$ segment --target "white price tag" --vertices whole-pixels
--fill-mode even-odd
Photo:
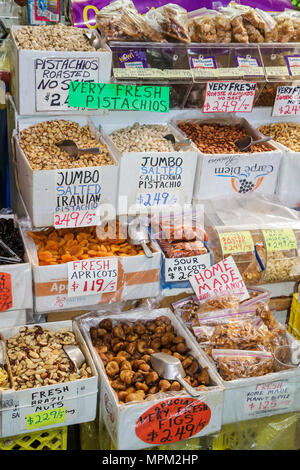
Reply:
[[[201,271],[197,274],[191,275],[189,279],[192,286],[199,300],[203,300],[209,298],[213,298],[221,292],[230,292],[238,294],[241,301],[249,298],[249,294],[242,278],[232,256],[229,257],[214,265]]]
[[[52,58],[43,58],[35,59],[35,83],[36,111],[45,111],[68,110],[68,105],[69,85],[70,81],[98,82],[99,74],[99,59],[95,57],[88,58],[72,57],[59,58],[54,57]]]
[[[203,113],[211,113],[220,112],[224,113],[241,112],[252,112],[256,89],[256,82],[239,82],[221,81],[223,82],[215,81],[209,81],[207,82],[203,109]]]
[[[244,406],[248,416],[255,416],[259,417],[261,415],[274,413],[278,410],[284,410],[288,411],[294,399],[295,391],[295,383],[290,383],[286,380],[282,380],[274,382],[258,384],[248,388],[245,394],[245,402]]]
[[[67,228],[86,227],[98,225],[100,224],[100,216],[97,212],[97,210],[89,210],[85,211],[71,211],[67,213],[59,213],[54,215],[54,228],[57,229]]]
[[[202,255],[178,258],[165,258],[165,281],[168,282],[185,281],[189,280],[189,276],[193,273],[195,274],[204,269],[210,266],[210,253]]]
[[[300,115],[300,86],[278,86],[275,100],[272,113],[272,116],[291,116]]]
[[[101,170],[92,167],[81,169],[64,169],[56,171],[55,182],[55,200],[54,227],[58,229],[63,228],[83,227],[97,225],[101,222],[99,213],[100,209],[101,193]]]
[[[75,297],[83,295],[93,295],[117,291],[118,273],[118,260],[113,258],[99,258],[84,260],[73,261],[68,263],[68,297]]]

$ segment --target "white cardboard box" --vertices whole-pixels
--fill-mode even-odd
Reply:
[[[148,258],[144,255],[121,257],[116,257],[118,261],[118,274],[117,289],[115,292],[101,293],[93,295],[83,295],[76,297],[68,297],[68,267],[67,263],[63,264],[44,266],[38,266],[37,248],[34,242],[25,231],[24,238],[28,251],[33,272],[33,278],[35,309],[37,313],[46,313],[54,311],[75,309],[79,307],[92,308],[99,304],[103,304],[141,298],[158,296],[160,291],[160,281],[161,253],[151,244],[154,254],[152,258]]]
[[[104,51],[94,52],[80,52],[33,50],[18,49],[14,36],[15,31],[24,27],[15,25],[11,27],[12,48],[11,54],[12,56],[11,84],[13,97],[19,114],[26,115],[30,115],[38,113],[65,113],[65,111],[81,113],[82,111],[75,108],[69,108],[67,103],[69,90],[69,81],[85,81],[106,83],[110,81],[111,72],[112,54],[110,49],[107,45],[103,46]]]
[[[178,321],[169,309],[159,309],[150,311],[139,309],[117,314],[86,314],[76,319],[85,340],[89,347],[100,377],[101,383],[100,403],[101,415],[115,447],[120,450],[132,449],[141,449],[151,447],[159,444],[149,442],[157,432],[159,437],[167,440],[160,442],[165,444],[182,440],[180,436],[180,428],[184,428],[190,422],[194,427],[189,429],[191,434],[188,438],[200,437],[220,430],[223,405],[223,390],[215,372],[206,362],[203,353],[199,353]],[[123,321],[152,320],[164,314],[170,318],[177,334],[183,336],[191,350],[190,353],[197,359],[201,366],[208,367],[212,383],[208,391],[204,391],[198,398],[191,398],[185,391],[156,394],[152,397],[142,402],[134,402],[120,405],[114,391],[110,385],[102,361],[92,345],[89,333],[90,326],[97,326],[100,320],[104,318],[110,318],[117,321]],[[189,418],[185,421],[187,414]]]
[[[196,146],[192,145],[190,150],[185,152],[181,151],[167,152],[127,152],[121,153],[108,135],[103,132],[108,128],[102,127],[102,132],[109,140],[115,155],[117,155],[120,162],[118,214],[123,215],[124,214],[147,213],[152,210],[170,205],[178,204],[182,207],[185,204],[190,204],[193,196],[193,189],[198,157]],[[170,129],[174,136],[181,138],[178,132],[174,129]],[[122,205],[121,199],[127,197],[127,207]]]
[[[19,144],[19,139],[17,133],[15,133],[14,140],[15,154],[18,184],[28,212],[34,227],[52,226],[54,223],[54,218],[56,207],[57,186],[60,180],[60,173],[68,170],[33,170]],[[82,172],[84,176],[88,171],[93,175],[97,174],[97,182],[100,186],[100,202],[96,203],[96,208],[104,204],[110,204],[115,208],[117,203],[118,183],[119,163],[109,148],[109,152],[115,163],[114,165],[105,165],[94,167],[90,167],[69,169],[69,173],[74,172]],[[76,122],[81,126],[90,124],[95,133],[97,139],[107,144],[102,136],[94,127],[92,123],[87,116],[67,116],[50,116],[48,120],[64,119]],[[18,130],[20,131],[44,120],[37,117],[23,118],[19,116],[18,123]],[[69,185],[73,195],[77,191],[76,186],[79,182]],[[89,208],[95,210],[94,206]],[[96,190],[96,185],[92,185]]]
[[[237,154],[205,154],[199,151],[198,165],[195,179],[194,192],[194,199],[197,200],[209,199],[213,197],[228,195],[235,195],[249,191],[253,191],[269,195],[273,195],[275,192],[279,170],[282,152],[272,140],[271,142],[267,142],[274,148],[267,152],[259,152],[249,153],[245,152]],[[257,132],[244,118],[238,118],[233,115],[222,117],[217,115],[208,119],[201,119],[199,123],[218,123],[228,125],[240,124],[247,130],[248,134],[254,137],[258,137]],[[173,121],[174,128],[177,128],[177,121]],[[191,119],[191,121],[199,121],[199,119]],[[179,120],[185,120],[184,117]]]
[[[249,420],[279,414],[300,411],[300,368],[281,371],[267,374],[263,376],[227,381],[219,377],[225,389],[222,424],[226,424]],[[202,351],[206,358],[213,368],[217,371],[215,362],[202,350],[194,335],[188,329],[178,313],[176,317],[197,349]],[[289,343],[296,342],[295,338],[287,332],[287,336]]]
[[[32,286],[32,272],[30,263],[28,261],[28,254],[24,243],[25,252],[24,257],[25,262],[21,263],[0,265],[0,278],[2,273],[10,276],[10,282],[12,298],[12,307],[4,311],[11,312],[15,310],[31,309],[33,305]],[[0,218],[6,218],[4,219],[14,218],[16,224],[19,228],[19,224],[16,218],[12,215],[0,215]],[[21,229],[20,233],[22,237]],[[1,311],[0,314],[1,317]]]
[[[98,383],[97,373],[89,351],[76,324],[69,321],[41,324],[41,326],[50,330],[59,330],[67,326],[74,333],[77,341],[93,373],[93,377],[68,382],[22,390],[7,390],[0,393],[0,437],[12,436],[28,432],[27,423],[27,416],[39,412],[55,409],[59,409],[65,407],[66,410],[64,422],[34,428],[34,431],[45,430],[50,428],[76,424],[91,421],[95,419],[96,414]],[[2,336],[7,339],[18,333],[21,326],[11,328],[1,329]]]

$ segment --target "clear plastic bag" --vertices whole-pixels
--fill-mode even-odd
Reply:
[[[169,3],[165,5],[147,12],[145,16],[145,20],[149,26],[162,35],[164,38],[170,42],[175,42],[177,41],[186,43],[190,43],[190,38],[188,28],[188,18],[187,11],[179,5]]]
[[[192,42],[205,43],[214,43],[218,42],[217,37],[217,31],[215,22],[215,18],[218,14],[214,11],[203,8],[190,13],[189,14],[189,32]]]
[[[212,199],[207,205],[207,213],[211,223],[207,230],[209,238],[209,246],[212,250],[217,262],[231,253],[239,269],[244,281],[247,285],[263,283],[294,281],[300,279],[300,222],[297,211],[287,208],[271,197],[259,196],[255,194],[248,194],[241,198],[231,198],[225,197]],[[230,244],[226,243],[226,234],[242,234],[247,235],[248,242],[243,249],[231,251]]]
[[[259,351],[249,351],[218,349],[214,349],[212,352],[212,357],[216,363],[218,371],[223,380],[230,381],[245,378],[262,376],[272,372],[274,367],[274,361],[273,356],[271,353]]]
[[[193,327],[193,331],[199,343],[207,342],[208,348],[216,348],[256,350],[261,349],[269,351],[273,351],[275,347],[275,337],[264,324],[261,318],[256,316],[256,309],[245,312],[231,313],[224,311],[220,313],[215,312],[199,316],[199,321],[200,327]],[[211,328],[206,330],[207,326]]]
[[[196,296],[192,296],[174,303],[173,302],[172,306],[175,312],[182,320],[186,325],[196,326],[199,325],[199,316],[208,312],[224,311],[229,312],[238,312],[239,306],[239,298],[236,296],[228,294],[222,294],[216,298],[207,300],[201,303]]]
[[[285,42],[290,42],[293,38],[295,34],[294,26],[293,21],[290,15],[286,13],[281,13],[279,14],[274,16],[274,18],[277,24],[278,30],[278,42],[287,43]]]
[[[96,15],[96,21],[102,35],[108,40],[114,40],[151,41],[162,41],[162,35],[155,30],[151,29],[141,14],[139,14],[131,0],[116,0],[100,10]]]

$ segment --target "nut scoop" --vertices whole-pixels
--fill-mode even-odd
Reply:
[[[151,363],[152,367],[157,373],[161,377],[168,380],[176,380],[182,385],[189,395],[196,397],[200,396],[203,392],[203,390],[200,391],[190,386],[184,379],[186,375],[179,358],[170,355],[165,353],[157,353],[151,354]]]

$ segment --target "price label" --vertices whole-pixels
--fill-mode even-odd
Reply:
[[[241,112],[252,112],[256,89],[256,83],[250,82],[234,82],[226,81],[222,82],[210,81],[207,83],[203,108],[203,113],[211,113],[220,112],[224,113]]]
[[[285,56],[285,60],[287,64],[287,66],[289,73],[290,76],[296,76],[300,75],[300,55],[292,55],[288,56]]]
[[[292,250],[297,249],[297,244],[295,235],[293,229],[264,229],[263,234],[265,239],[267,251],[273,251]]]
[[[26,429],[31,430],[45,426],[48,426],[65,422],[66,416],[66,411],[65,406],[61,408],[53,409],[54,410],[43,411],[31,414],[26,416]]]
[[[154,444],[158,445],[181,441],[192,437],[197,434],[209,424],[211,416],[211,411],[208,405],[200,401],[193,398],[185,398],[175,398],[163,401],[155,405],[149,409],[138,418],[135,428],[137,437],[148,444]]]
[[[179,196],[175,193],[174,192],[170,193],[166,191],[162,192],[146,193],[139,193],[137,196],[136,200],[136,204],[137,204],[143,207],[152,207],[172,205],[177,203],[179,199]]]
[[[12,292],[11,280],[11,276],[9,273],[1,272],[0,273],[0,312],[7,310],[13,307]]]
[[[72,79],[85,82],[93,82],[98,81],[99,69],[99,58],[63,58],[52,57],[54,58],[40,58],[35,60],[35,85],[36,107],[36,111],[44,111],[69,110],[68,102],[69,86]]]
[[[75,211],[67,213],[55,214],[54,217],[54,227],[57,229],[67,228],[82,227],[94,226],[100,224],[100,217],[94,209],[89,211]]]
[[[190,274],[195,273],[199,273],[199,270],[202,270],[211,265],[210,258],[210,254],[209,253],[201,255],[187,257],[177,258],[165,258],[165,281],[168,282],[185,281],[189,280]]]
[[[248,416],[260,415],[273,413],[278,410],[289,409],[294,399],[295,391],[295,384],[289,382],[285,380],[275,382],[259,384],[248,388],[245,397],[245,404],[244,406]]]
[[[277,91],[272,113],[272,116],[289,116],[300,115],[300,86],[278,86]]]
[[[220,243],[222,247],[223,255],[237,253],[245,253],[254,251],[254,244],[251,233],[250,231],[243,231],[239,232],[231,232],[219,234]]]
[[[73,297],[100,294],[108,292],[112,292],[117,290],[118,276],[118,260],[115,258],[108,258],[99,258],[84,260],[73,261],[68,263],[68,297]]]

